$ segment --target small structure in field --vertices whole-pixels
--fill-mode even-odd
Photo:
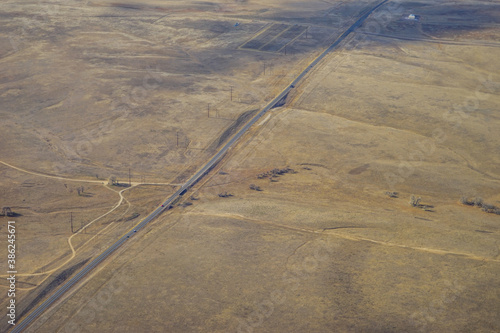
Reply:
[[[419,21],[420,19],[420,15],[416,15],[412,13],[409,14],[409,15],[402,17],[406,20],[411,21]]]

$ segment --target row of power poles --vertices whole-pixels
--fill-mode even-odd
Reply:
[[[75,232],[73,224],[73,214],[74,213],[70,212],[70,220],[71,232],[73,233]],[[230,89],[230,101],[233,101],[233,88],[234,88],[231,84]],[[128,174],[128,181],[130,187],[131,185],[131,170],[129,167]],[[208,103],[207,106],[207,117],[210,118],[210,103]],[[267,65],[265,62],[263,65],[263,74],[266,75]],[[179,132],[177,132],[176,135],[176,145],[179,146]],[[219,119],[219,112],[216,108],[215,113],[215,117]],[[287,55],[287,46],[285,46],[284,49],[284,54]],[[145,183],[145,176],[141,176],[141,181]],[[306,36],[305,36],[307,40],[308,37],[308,30],[307,28],[305,32]],[[79,230],[83,229],[84,225],[82,220],[81,225]]]
[[[234,88],[231,84],[230,89],[230,101],[233,101],[233,88]],[[208,103],[207,106],[207,115],[209,119],[210,117],[210,103]],[[266,63],[263,63],[263,74],[266,75],[267,65]],[[287,55],[288,51],[287,49],[287,45],[285,45],[283,49],[284,54]],[[305,31],[305,37],[306,39],[308,38],[308,34],[309,26]],[[216,110],[216,118],[218,118],[219,117],[218,110]]]

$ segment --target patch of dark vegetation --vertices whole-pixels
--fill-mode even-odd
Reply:
[[[267,178],[272,182],[278,182],[279,177],[285,174],[290,173],[294,174],[298,172],[288,167],[280,169],[281,168],[275,168],[271,170],[257,175],[258,180],[259,179],[263,179]]]
[[[209,150],[214,150],[218,148],[226,142],[231,136],[237,132],[239,128],[243,126],[258,110],[256,109],[245,112],[239,116],[235,122],[224,131],[218,139],[217,138],[208,149]]]
[[[460,200],[461,203],[465,205],[481,207],[483,202],[482,198],[478,198],[468,199],[467,197],[463,196]]]
[[[179,206],[184,208],[189,206],[193,205],[193,203],[188,201],[184,202],[180,204],[179,205]]]
[[[494,205],[489,204],[484,202],[482,198],[478,197],[477,197],[470,199],[464,196],[460,199],[461,203],[468,206],[472,206],[476,207],[481,208],[481,210],[487,213],[491,213],[493,214],[500,215],[500,208]]]
[[[233,194],[226,192],[222,192],[217,195],[222,198],[232,197],[233,195]]]
[[[398,192],[394,192],[388,191],[384,193],[389,196],[391,198],[398,198]]]
[[[410,199],[410,202],[409,202],[412,207],[416,207],[419,206],[421,199],[422,198],[416,198],[413,194]]]
[[[0,213],[0,216],[12,217],[21,216],[21,215],[12,211],[11,207],[3,207]]]
[[[275,168],[269,171],[262,173],[258,175],[257,176],[258,179],[270,178],[272,180],[277,178],[282,175],[289,173],[290,173],[294,174],[298,172],[288,167],[280,169],[279,168]]]
[[[421,199],[419,196],[418,198],[413,195],[412,195],[410,199],[409,204],[413,207],[420,208],[426,211],[433,212],[432,208],[434,208],[435,207],[431,205],[421,204]]]
[[[261,189],[262,188],[254,184],[250,184],[249,187],[251,190],[260,191],[264,191]]]
[[[116,184],[112,185],[114,186],[127,188],[131,186],[130,185],[126,183],[118,183]]]
[[[27,307],[23,309],[23,310],[18,317],[18,320],[28,313],[32,309],[40,302],[47,297],[47,295],[55,289],[62,284],[78,270],[86,264],[91,258],[88,258],[74,265],[63,271],[59,274],[31,301]]]
[[[130,185],[126,183],[120,183],[116,177],[115,176],[111,176],[108,180],[108,185],[112,186],[123,187],[130,187]],[[79,196],[81,192],[82,193],[83,193],[83,186],[80,193],[79,191]]]
[[[272,108],[274,109],[275,108],[281,107],[285,105],[289,94],[287,93],[286,95],[275,104],[274,105]]]

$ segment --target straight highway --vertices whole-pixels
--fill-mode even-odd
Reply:
[[[53,294],[31,312],[14,327],[10,332],[15,333],[21,332],[25,329],[66,292],[77,283],[99,264],[107,258],[128,240],[164,211],[169,209],[172,204],[196,183],[201,179],[220,161],[225,154],[248,130],[252,126],[266,113],[274,107],[290,93],[297,85],[323,58],[337,47],[345,38],[359,27],[366,19],[370,14],[384,4],[390,0],[384,0],[363,15],[340,36],[334,42],[331,46],[324,51],[303,71],[277,96],[237,132],[209,161],[172,195],[168,198],[148,216],[97,257],[84,267],[81,271],[71,278]]]

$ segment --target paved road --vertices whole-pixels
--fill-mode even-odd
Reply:
[[[333,50],[351,33],[362,24],[369,15],[389,0],[384,0],[361,17],[348,29],[327,49],[320,55],[302,72],[298,75],[290,85],[286,88],[256,115],[244,126],[222,147],[218,153],[214,156],[182,186],[159,207],[111,246],[87,265],[80,272],[70,279],[59,289],[34,310],[19,323],[14,328],[11,332],[14,333],[20,332],[26,328],[68,290],[78,282],[95,267],[109,256],[125,242],[132,237],[151,221],[161,214],[165,210],[169,209],[169,206],[209,172],[222,158],[227,151],[231,148],[248,129],[287,95],[325,56]]]

